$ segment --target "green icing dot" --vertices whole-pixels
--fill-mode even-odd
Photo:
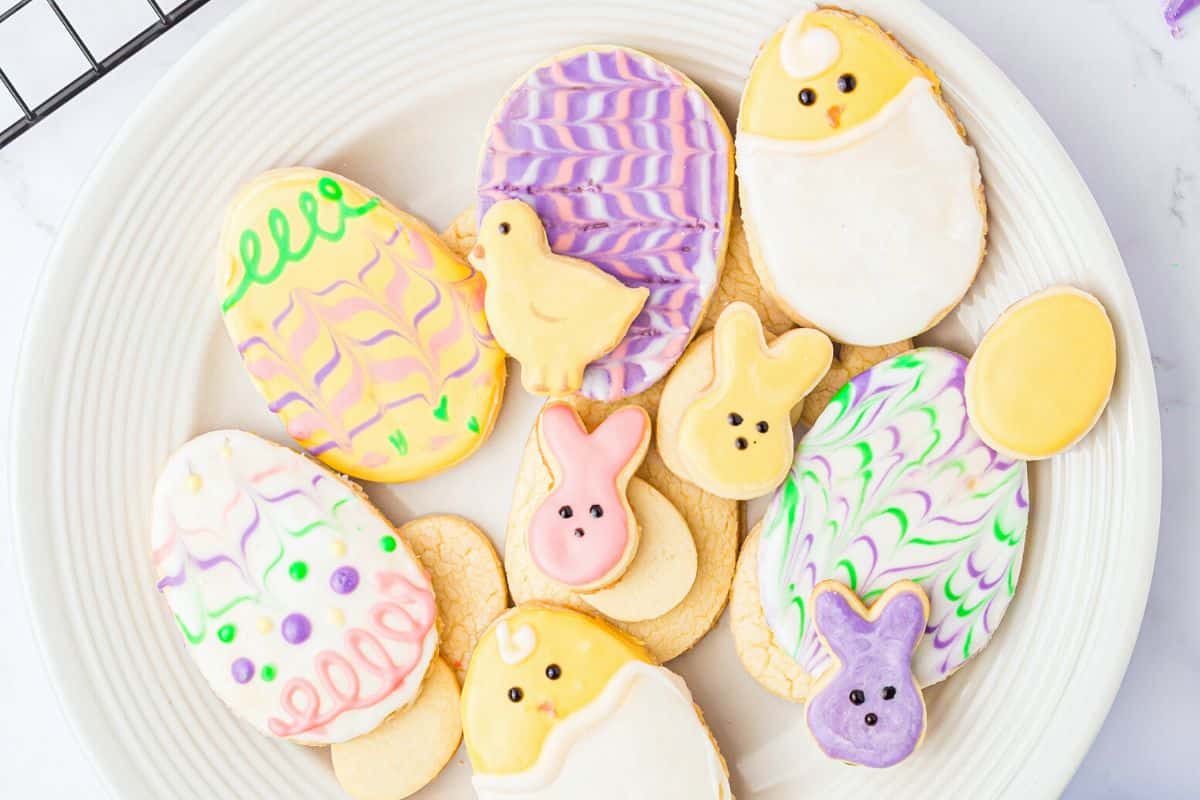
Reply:
[[[475,416],[471,416],[468,420],[467,425],[468,430],[476,434],[480,433],[480,426],[478,420]]]
[[[385,535],[380,539],[379,544],[382,550],[386,552],[391,552],[395,550],[397,546],[396,540],[393,536]]]
[[[306,563],[302,561],[294,561],[289,568],[289,575],[296,581],[300,581],[304,580],[308,573],[308,567]]]
[[[442,395],[438,407],[433,412],[433,416],[437,419],[443,421],[448,421],[448,398],[446,395]]]
[[[220,627],[217,632],[217,635],[220,641],[224,643],[228,643],[232,642],[236,634],[236,626],[231,623],[229,623]]]
[[[267,664],[262,667],[260,674],[263,681],[267,682],[271,682],[277,677],[277,670],[275,666],[271,664]]]

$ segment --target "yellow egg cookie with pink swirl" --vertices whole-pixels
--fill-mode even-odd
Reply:
[[[484,280],[473,268],[455,255],[427,225],[346,178],[307,167],[268,171],[242,188],[230,204],[221,241],[219,274],[222,310],[227,328],[254,383],[291,436],[311,454],[339,472],[374,481],[399,482],[419,479],[447,469],[472,454],[490,433],[501,404],[506,374],[504,354],[491,334],[484,312]]]

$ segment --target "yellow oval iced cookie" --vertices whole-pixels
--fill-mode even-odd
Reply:
[[[938,78],[873,21],[846,11],[801,2],[799,13],[763,45],[749,76],[739,112],[736,153],[741,208],[754,265],[764,285],[798,323],[819,327],[839,342],[874,346],[906,339],[931,328],[959,302],[975,278],[984,250],[986,215],[978,161],[941,94]]]
[[[730,790],[725,764],[682,678],[655,663],[641,645],[605,623],[581,613],[545,604],[522,605],[502,617],[485,633],[467,671],[461,702],[463,730],[479,800],[550,800],[554,798],[605,800],[621,797],[651,797],[660,800],[727,800]]]
[[[306,167],[267,172],[243,187],[230,205],[221,242],[220,291],[225,323],[255,385],[299,445],[337,471],[368,480],[395,482],[419,479],[452,466],[473,453],[490,433],[502,400],[505,375],[504,354],[491,336],[484,312],[484,279],[458,257],[421,221],[394,208],[367,189],[339,176]]]
[[[1116,367],[1116,345],[1113,327],[1103,306],[1094,296],[1072,287],[1058,286],[1036,293],[1008,308],[987,332],[971,359],[966,375],[965,391],[970,420],[984,442],[1007,456],[1030,460],[1043,459],[1065,451],[1089,432],[1104,411],[1112,391]]]

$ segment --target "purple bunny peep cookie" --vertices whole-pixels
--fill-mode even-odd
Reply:
[[[912,672],[912,656],[926,628],[930,602],[921,587],[912,581],[901,581],[891,585],[868,610],[853,591],[839,582],[826,580],[817,585],[812,598],[813,620],[820,638],[836,662],[814,685],[806,709],[806,722],[819,747],[830,758],[878,769],[896,765],[914,752],[923,739],[926,727],[926,711],[923,696]]]

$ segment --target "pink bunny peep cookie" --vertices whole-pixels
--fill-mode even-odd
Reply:
[[[372,731],[390,714],[414,702],[438,647],[435,600],[428,577],[391,525],[350,485],[299,454],[243,431],[229,430],[206,433],[187,443],[169,460],[155,487],[152,542],[159,587],[199,668],[215,692],[233,710],[265,734],[311,745],[341,743]]]
[[[636,555],[640,530],[626,494],[627,485],[646,455],[651,431],[648,414],[637,405],[618,409],[590,434],[571,405],[552,401],[543,409],[538,421],[538,442],[544,459],[553,477],[552,489],[533,514],[528,531],[529,552],[537,568],[548,577],[579,592],[603,588],[619,579]]]
[[[867,609],[852,590],[834,580],[819,582],[812,597],[813,621],[824,645],[832,653],[834,664],[814,685],[805,712],[806,722],[819,747],[827,756],[853,764],[877,768],[893,767],[913,753],[923,740],[927,724],[925,704],[919,684],[912,674],[911,659],[924,633],[929,614],[929,600],[919,585],[909,581],[896,582]]]

